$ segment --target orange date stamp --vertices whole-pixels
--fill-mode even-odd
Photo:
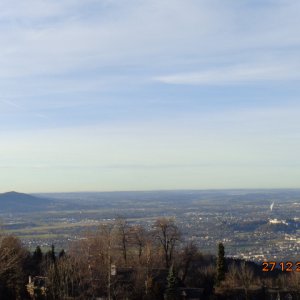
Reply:
[[[265,272],[271,272],[277,270],[279,270],[283,272],[300,272],[300,262],[294,262],[288,261],[284,262],[268,261],[262,263],[262,271]]]

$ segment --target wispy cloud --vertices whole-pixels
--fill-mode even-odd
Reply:
[[[153,79],[162,83],[173,84],[202,85],[226,85],[247,84],[264,82],[269,81],[287,81],[300,80],[300,74],[298,66],[294,64],[293,66],[281,65],[277,65],[274,61],[274,65],[243,65],[215,68],[208,70],[197,72],[180,73],[176,74],[160,76]]]
[[[10,100],[4,99],[0,99],[0,103],[1,102],[7,105],[11,106],[15,108],[20,109],[21,109],[22,111],[23,107]]]
[[[11,100],[3,99],[0,98],[0,102],[4,103],[4,104],[17,109],[18,111],[22,111],[24,113],[29,114],[38,118],[47,119],[49,120],[50,118],[44,114],[38,113],[31,110],[33,109],[30,109],[24,106],[20,105],[15,102]]]
[[[2,172],[1,186],[9,186],[9,181],[34,190],[39,182],[42,189],[50,184],[51,188],[72,189],[75,182],[96,190],[102,182],[104,189],[147,187],[185,187],[206,181],[207,186],[217,186],[217,182],[228,182],[228,174],[235,174],[240,187],[266,179],[270,187],[282,179],[272,171],[253,170],[249,173],[248,165],[274,165],[277,161],[290,166],[296,161],[300,146],[299,104],[299,96],[300,2],[292,0],[243,1],[231,0],[164,0],[59,0],[27,1],[5,0],[0,2],[0,110],[0,166],[16,166],[10,171]],[[299,174],[287,166],[285,180],[296,182]],[[179,173],[187,165],[184,175]]]
[[[182,61],[186,62],[191,59],[195,62],[207,61],[211,63],[226,54],[226,58],[237,59],[236,53],[247,53],[249,59],[254,59],[265,51],[269,52],[276,47],[281,48],[299,45],[299,39],[296,28],[299,24],[294,13],[300,5],[292,1],[284,5],[280,5],[280,1],[275,1],[271,4],[254,9],[249,5],[238,5],[231,1],[225,4],[214,1],[147,1],[83,1],[65,1],[60,2],[46,1],[41,2],[29,1],[21,5],[17,1],[3,2],[0,17],[4,21],[10,20],[10,31],[4,26],[0,26],[1,38],[1,65],[0,76],[4,78],[36,75],[63,74],[70,72],[120,66],[143,66],[147,68],[154,64],[169,67],[171,64],[178,67]],[[256,19],[250,25],[244,22],[250,19]],[[282,24],[282,19],[290,21]]]
[[[155,69],[159,74],[166,70],[177,76],[183,73],[187,66],[192,65],[201,70],[200,74],[189,74],[189,81],[197,81],[196,76],[204,81],[203,77],[214,76],[214,70],[207,72],[212,74],[202,74],[202,71],[217,64],[221,66],[233,62],[250,67],[259,60],[263,60],[271,55],[275,56],[274,61],[279,59],[285,63],[296,61],[297,53],[281,54],[280,50],[288,51],[293,47],[300,46],[300,40],[297,30],[300,24],[297,14],[300,4],[294,1],[268,1],[262,6],[252,4],[246,0],[242,5],[232,1],[225,3],[217,1],[163,1],[154,0],[136,1],[72,1],[66,0],[58,2],[48,1],[38,2],[31,0],[22,5],[17,1],[3,1],[1,7],[0,20],[2,19],[0,30],[1,78],[42,77],[47,82],[52,82],[51,76],[63,75],[67,78],[71,74],[101,74],[113,80],[111,73],[117,74],[121,68],[127,69],[126,77],[132,77],[131,68],[143,69],[143,77],[153,77],[147,70]],[[265,76],[261,70],[254,70],[258,76]],[[9,31],[3,24],[9,19]],[[224,71],[235,72],[237,77],[239,70],[228,70]],[[242,77],[250,76],[243,71]],[[250,23],[246,20],[256,20]]]

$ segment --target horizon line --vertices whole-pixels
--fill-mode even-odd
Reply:
[[[72,191],[54,191],[48,192],[50,191],[42,192],[25,192],[13,190],[4,192],[0,192],[0,194],[10,193],[14,192],[18,193],[31,194],[56,194],[89,193],[124,193],[129,192],[127,193],[149,192],[189,192],[193,191],[198,192],[205,191],[209,192],[226,191],[268,191],[291,190],[299,190],[300,192],[300,187],[281,187],[279,188],[213,188],[193,189],[195,188],[188,189],[184,188],[180,189],[157,189],[135,190],[94,190]]]

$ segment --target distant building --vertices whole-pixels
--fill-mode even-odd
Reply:
[[[288,223],[284,220],[279,220],[275,218],[276,219],[270,219],[269,222],[271,224],[281,224],[288,225]]]
[[[45,296],[46,294],[46,290],[45,285],[46,277],[38,276],[34,276],[36,277],[29,276],[28,284],[26,286],[27,290],[29,294],[32,299],[36,299],[38,297]]]

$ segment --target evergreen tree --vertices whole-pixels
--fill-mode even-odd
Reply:
[[[43,259],[43,254],[41,249],[38,245],[32,255],[30,262],[30,266],[29,271],[30,269],[30,275],[36,276],[37,275],[41,275]]]
[[[58,257],[61,258],[65,257],[66,254],[63,248],[59,253]]]
[[[46,261],[54,263],[56,262],[55,247],[52,243],[51,250],[48,251],[45,256],[46,260]]]
[[[218,244],[218,249],[217,266],[217,276],[216,281],[217,279],[217,285],[219,285],[225,278],[226,267],[225,254],[225,249],[223,244],[221,243]]]
[[[176,275],[175,276],[173,265],[172,265],[169,270],[168,276],[167,279],[167,286],[165,294],[167,300],[176,300],[178,295],[178,281]]]
[[[43,258],[43,254],[41,249],[40,246],[39,247],[38,245],[33,253],[32,258],[36,264],[40,264],[41,263]]]

